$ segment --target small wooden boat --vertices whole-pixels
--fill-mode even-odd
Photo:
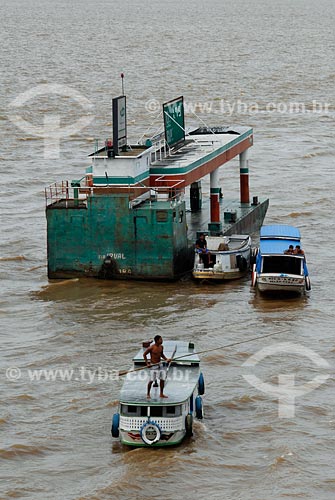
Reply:
[[[167,358],[173,358],[167,369],[164,391],[168,398],[160,398],[159,388],[151,387],[151,398],[147,400],[147,384],[149,380],[149,370],[145,364],[143,353],[148,345],[142,348],[133,359],[134,365],[127,375],[120,396],[119,411],[113,415],[111,432],[113,437],[119,438],[123,444],[139,447],[143,446],[156,447],[179,444],[185,437],[192,435],[193,418],[203,419],[203,411],[201,394],[204,394],[204,379],[200,369],[200,359],[194,351],[194,344],[183,341],[164,341],[164,353]]]
[[[247,274],[250,268],[251,246],[251,238],[247,235],[231,235],[229,236],[210,236],[206,237],[208,254],[199,254],[196,248],[194,261],[193,276],[195,279],[218,280],[230,280],[240,278]]]
[[[302,294],[311,290],[311,285],[304,252],[300,250],[300,231],[296,227],[285,225],[270,225],[261,227],[260,236],[260,245],[253,264],[252,281],[252,285],[257,287],[260,292],[267,293],[280,292],[298,294]]]

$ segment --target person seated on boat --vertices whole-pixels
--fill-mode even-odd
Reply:
[[[289,245],[289,248],[283,252],[285,253],[283,254],[294,254],[295,252],[294,253],[294,249],[293,245]]]
[[[306,254],[305,253],[303,249],[301,249],[300,245],[296,245],[295,249],[294,250],[294,254],[302,255]]]
[[[229,251],[229,247],[227,243],[225,243],[221,242],[218,247],[218,251]]]
[[[150,380],[147,386],[147,399],[150,399],[150,393],[153,382],[155,382],[159,377],[160,383],[160,398],[167,398],[163,391],[164,391],[165,380],[166,376],[166,372],[161,362],[161,358],[168,363],[172,361],[166,357],[163,351],[163,340],[160,335],[156,335],[154,338],[155,343],[147,348],[143,354],[143,357],[147,365],[150,369]],[[147,359],[148,354],[150,354],[150,360]]]
[[[199,254],[200,261],[201,260],[204,264],[206,268],[211,262],[211,253],[208,251],[207,246],[207,241],[206,241],[204,233],[201,233],[196,241],[195,246],[196,250]]]

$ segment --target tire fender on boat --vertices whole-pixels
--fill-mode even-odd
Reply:
[[[119,425],[120,417],[119,413],[113,414],[112,421],[111,433],[114,438],[120,437],[119,436]]]
[[[308,275],[305,277],[305,281],[306,291],[310,291],[311,289],[311,284],[309,276]]]
[[[193,434],[193,417],[191,413],[188,413],[185,418],[185,423],[186,435],[188,436],[192,436]]]
[[[236,262],[238,269],[242,272],[246,271],[248,266],[247,260],[242,256],[244,255],[237,255],[236,258]]]
[[[159,441],[159,440],[161,436],[161,430],[159,426],[156,422],[149,420],[143,424],[140,430],[140,435],[143,442],[148,445],[151,445]]]
[[[198,381],[198,391],[199,395],[203,395],[205,392],[205,385],[204,378],[202,373],[200,373]]]
[[[195,400],[195,409],[196,417],[199,419],[203,419],[203,407],[202,400],[201,396],[197,396]]]

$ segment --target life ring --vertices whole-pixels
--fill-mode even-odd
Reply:
[[[119,413],[113,414],[112,421],[111,433],[114,438],[120,437],[119,436],[119,425],[120,417]]]
[[[197,396],[195,400],[195,409],[196,417],[199,419],[203,419],[203,409],[202,400],[201,396]]]
[[[202,373],[200,373],[198,381],[198,392],[201,396],[202,395],[205,393],[205,387],[204,378]]]
[[[191,413],[190,413],[186,415],[185,420],[185,425],[186,435],[188,436],[192,436],[193,434],[193,417]]]
[[[309,276],[308,275],[305,277],[305,281],[306,291],[310,291],[311,289],[311,284]]]
[[[140,434],[141,438],[145,444],[150,445],[154,444],[154,443],[158,442],[161,436],[161,430],[159,426],[156,422],[148,420],[148,421],[143,424],[140,430]]]

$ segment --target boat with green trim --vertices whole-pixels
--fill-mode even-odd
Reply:
[[[126,96],[121,96],[113,99],[113,138],[106,139],[102,144],[96,143],[95,151],[89,157],[91,162],[83,176],[73,180],[56,183],[45,189],[46,205],[48,273],[49,279],[61,279],[81,277],[93,277],[107,279],[174,280],[192,271],[194,258],[193,245],[196,231],[206,229],[212,236],[238,234],[248,234],[259,229],[267,211],[269,199],[258,200],[256,195],[249,201],[248,149],[253,145],[253,129],[245,126],[185,128],[183,96],[163,104],[164,131],[148,135],[137,142],[128,142],[126,120]],[[240,200],[230,200],[223,197],[220,184],[219,167],[236,157],[240,159]],[[209,176],[210,186],[210,202],[202,204],[200,182],[205,176]],[[189,194],[191,206],[186,202]]]
[[[147,384],[149,380],[149,371],[142,355],[149,344],[145,343],[143,347],[133,358],[133,367],[127,374],[120,394],[119,411],[113,415],[111,432],[113,437],[120,439],[122,444],[138,447],[156,447],[178,445],[186,436],[192,436],[194,418],[203,419],[203,406],[201,397],[204,393],[204,378],[200,370],[200,359],[191,342],[169,340],[164,342],[164,353],[167,358],[173,358],[170,365],[166,367],[167,372],[164,391],[167,398],[161,398],[159,388],[152,386],[151,391],[151,398],[147,400]]]

